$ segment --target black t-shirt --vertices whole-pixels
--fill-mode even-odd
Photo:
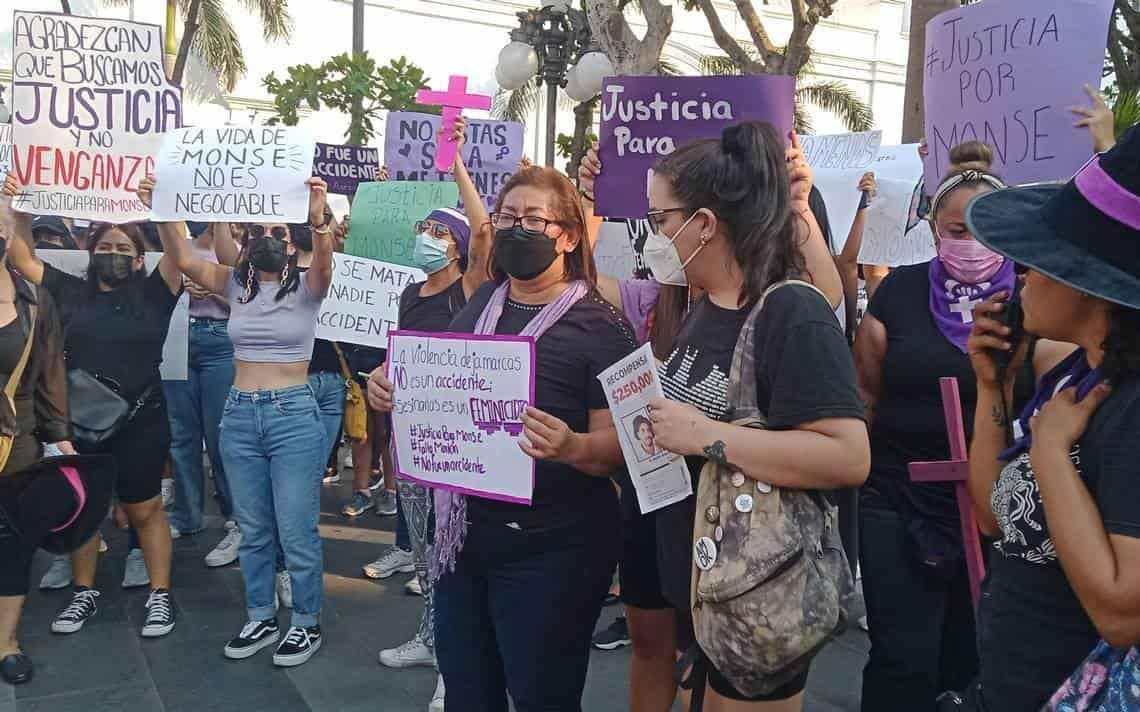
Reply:
[[[64,329],[67,365],[69,369],[82,369],[112,380],[121,387],[121,395],[130,400],[137,398],[148,386],[161,384],[160,366],[171,317],[180,296],[172,293],[157,267],[146,277],[109,292],[94,291],[87,282],[45,263],[43,285],[59,305]],[[162,389],[156,389],[151,398],[158,399]]]
[[[1083,659],[1100,637],[1063,572],[1048,526],[1038,484],[1028,455],[1022,455],[1004,467],[991,496],[991,506],[1002,533],[991,558],[988,582],[979,611],[979,643],[982,681],[988,706],[996,710],[1037,710]],[[1140,378],[1116,381],[1113,392],[1097,410],[1071,456],[1098,509],[1108,534],[1140,538],[1140,488],[1137,477],[1135,448],[1140,439]]]
[[[769,430],[789,430],[805,423],[828,418],[864,418],[864,409],[857,393],[854,367],[847,341],[831,308],[824,298],[808,287],[794,285],[778,289],[770,295],[756,328],[754,347],[757,379],[757,404],[767,415]],[[705,298],[694,307],[682,326],[672,353],[659,370],[665,397],[696,406],[712,419],[723,420],[728,413],[727,388],[733,353],[750,309],[724,309]],[[664,596],[678,609],[689,608],[693,524],[695,513],[695,496],[660,510],[658,518],[658,552]],[[687,459],[695,490],[705,458],[691,456]]]
[[[872,466],[868,486],[886,498],[908,518],[918,517],[937,526],[944,535],[960,543],[960,527],[953,483],[910,483],[908,465],[913,462],[946,461],[951,456],[942,403],[940,377],[957,377],[967,439],[971,437],[976,399],[976,381],[968,356],[951,343],[938,329],[928,306],[930,290],[929,267],[927,263],[893,269],[883,281],[871,301],[867,311],[886,326],[887,349],[882,365],[882,385],[871,428]]]
[[[436,294],[426,297],[419,295],[426,282],[420,282],[408,285],[401,295],[399,306],[399,329],[432,333],[446,332],[454,319],[466,307],[467,301],[462,278],[456,280],[447,288]]]
[[[632,330],[624,316],[595,292],[580,300],[536,342],[535,406],[565,422],[573,432],[587,433],[589,411],[609,408],[598,374],[636,349],[636,342]],[[469,520],[474,524],[517,525],[525,530],[543,530],[566,527],[616,526],[619,516],[615,490],[611,479],[587,475],[568,465],[541,460],[536,463],[535,486],[531,506],[471,497],[468,501]],[[497,285],[488,282],[478,290],[447,330],[458,333],[472,333],[479,317]],[[517,335],[539,313],[540,307],[518,304],[508,298],[496,329],[498,335]]]

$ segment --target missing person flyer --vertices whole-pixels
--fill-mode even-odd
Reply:
[[[646,514],[684,499],[693,494],[689,472],[683,457],[662,449],[657,445],[647,406],[652,399],[663,397],[663,390],[657,374],[657,365],[650,346],[646,344],[629,356],[619,361],[598,376],[605,391],[630,476],[636,491],[641,512]]]

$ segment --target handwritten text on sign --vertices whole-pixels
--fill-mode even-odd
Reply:
[[[359,183],[375,181],[379,178],[379,152],[377,148],[317,143],[314,164],[314,175],[325,179],[330,193],[350,196],[355,194]]]
[[[883,147],[871,169],[876,175],[878,189],[869,208],[859,258],[859,264],[883,265],[894,267],[920,263],[932,259],[936,253],[931,229],[927,220],[917,220],[912,224],[910,218],[912,203],[922,175],[922,162],[917,151],[918,144]]]
[[[328,295],[324,301],[318,318],[317,337],[331,341],[381,348],[387,348],[389,330],[395,330],[398,322],[400,296],[409,284],[425,280],[425,276],[420,270],[338,253],[334,255],[334,274]]]
[[[9,170],[11,157],[11,124],[0,124],[0,176],[6,175]]]
[[[873,170],[873,164],[879,154],[882,138],[881,130],[855,133],[803,136],[801,139],[805,157],[814,172],[815,184],[824,198],[836,253],[842,251],[857,213],[861,198],[858,188],[861,177],[865,172]]]
[[[164,132],[182,126],[181,88],[168,84],[163,66],[161,34],[159,26],[75,16],[15,11],[13,21],[12,166],[26,191],[15,201],[15,208],[25,212],[115,222],[144,220],[148,212],[135,195],[138,181],[153,170],[153,156]]]
[[[388,376],[395,386],[393,417],[396,468],[400,476],[445,489],[491,499],[530,504],[534,486],[534,461],[519,448],[518,441],[523,429],[521,417],[534,398],[534,343],[526,337],[440,335],[394,331],[390,337]]]
[[[312,174],[314,142],[306,130],[289,127],[238,127],[204,128],[192,127],[171,131],[165,138],[158,154],[157,179],[152,215],[154,220],[178,220],[299,223],[307,221],[309,189],[305,182]]]
[[[501,189],[517,168],[523,154],[524,130],[521,124],[514,122],[473,119],[467,119],[467,140],[463,147],[461,156],[479,192],[488,208],[493,205]],[[409,112],[391,112],[388,117],[385,142],[385,162],[394,181],[453,181],[452,174],[438,171],[435,167],[437,141],[441,120],[439,116]]]
[[[925,163],[926,185],[935,187],[948,166],[950,148],[972,139],[987,143],[995,152],[994,170],[1012,184],[1069,178],[1093,153],[1087,129],[1075,129],[1069,107],[1089,104],[1082,85],[1100,86],[1112,0],[1005,0],[972,5],[940,14],[927,23],[924,91],[926,132],[930,154]]]
[[[792,127],[794,78],[782,76],[717,77],[623,77],[606,78],[601,97],[600,157],[606,170],[598,177],[596,189],[597,212],[606,217],[643,217],[648,209],[646,193],[648,172],[658,160],[685,144],[698,139],[719,137],[723,129],[731,125],[753,120],[771,122],[781,138],[787,136]]]
[[[415,267],[413,258],[416,222],[424,219],[433,209],[454,206],[458,199],[458,187],[453,183],[389,181],[377,183],[363,183],[359,186],[353,206],[345,252],[352,255],[410,267]]]

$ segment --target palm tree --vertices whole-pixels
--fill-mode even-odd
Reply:
[[[806,109],[808,104],[837,115],[850,132],[867,131],[873,127],[873,111],[851,88],[839,81],[827,81],[801,85],[797,82],[794,121],[795,130],[800,133],[809,134],[815,132]],[[729,76],[741,74],[738,67],[729,57],[716,55],[702,57],[699,63],[701,73],[706,75]],[[801,74],[811,72],[811,62],[804,65]]]
[[[191,49],[200,56],[207,67],[218,74],[223,89],[228,92],[234,89],[239,79],[245,74],[247,67],[237,31],[227,10],[239,4],[258,16],[266,40],[286,39],[292,31],[293,22],[288,10],[288,0],[166,0],[165,52],[176,56],[172,67],[168,67],[171,81],[181,85]],[[130,0],[105,0],[109,4],[123,6],[129,4]],[[181,39],[177,39],[177,23],[180,18],[183,24]]]

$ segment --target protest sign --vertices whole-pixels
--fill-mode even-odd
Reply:
[[[598,177],[595,190],[598,214],[608,217],[643,217],[648,209],[646,193],[649,171],[657,161],[687,143],[698,139],[719,137],[723,129],[731,125],[753,120],[770,122],[782,138],[792,130],[795,80],[791,77],[766,75],[741,77],[610,77],[605,80],[602,91],[599,153],[604,169]]]
[[[450,75],[447,91],[435,91],[428,89],[421,89],[417,92],[416,99],[421,104],[441,107],[441,124],[447,133],[453,132],[457,121],[465,108],[484,110],[489,110],[492,105],[492,96],[467,93],[468,77],[460,75]],[[436,171],[446,172],[452,168],[457,152],[457,144],[446,140],[437,150],[435,162]]]
[[[359,183],[376,181],[379,177],[379,152],[377,148],[317,143],[313,169],[313,174],[326,180],[330,193],[351,196],[355,194]]]
[[[163,380],[187,381],[188,375],[189,319],[189,295],[183,292],[172,314],[163,352],[163,359],[160,370]],[[43,261],[66,273],[86,279],[90,256],[86,250],[64,250],[46,249],[36,251],[37,256]],[[149,252],[144,255],[147,272],[154,271],[163,256],[162,253]]]
[[[801,138],[801,143],[806,159],[814,172],[814,183],[824,198],[833,238],[833,249],[837,254],[842,251],[857,213],[861,198],[858,186],[862,175],[871,169],[881,147],[882,131],[867,132],[817,136],[806,135]]]
[[[596,266],[599,274],[619,280],[633,278],[637,272],[641,261],[639,253],[635,252],[633,233],[639,220],[604,220],[599,226],[593,252]]]
[[[139,180],[154,171],[154,157],[164,133],[182,126],[182,89],[168,83],[163,66],[161,31],[157,25],[48,13],[16,12],[13,19],[12,167],[25,191],[15,200],[15,208],[24,212],[114,222],[145,220],[148,212],[135,193]]]
[[[966,6],[939,14],[926,25],[925,92],[925,132],[930,152],[925,164],[926,181],[931,193],[948,166],[950,148],[967,141],[979,139],[995,151],[994,172],[1011,184],[1069,179],[1093,154],[1088,129],[1074,127],[1070,107],[1089,104],[1083,85],[1099,87],[1103,70],[1105,43],[1114,0],[1006,0]]]
[[[349,343],[377,348],[387,348],[389,331],[397,329],[400,296],[409,284],[422,281],[427,277],[419,270],[338,253],[333,255],[334,265],[333,279],[319,315],[316,334],[318,338],[336,342]]]
[[[415,237],[414,224],[423,219],[434,209],[456,205],[458,198],[458,187],[453,183],[405,181],[360,183],[353,205],[348,236],[345,245],[345,253],[352,255],[414,268],[413,254]]]
[[[435,487],[491,499],[531,504],[534,484],[534,461],[520,449],[518,441],[523,429],[521,417],[534,398],[534,341],[527,337],[426,334],[417,332],[395,331],[390,333],[388,376],[395,386],[393,416],[394,461],[399,475]]]
[[[467,123],[467,139],[462,150],[463,161],[487,207],[492,207],[501,189],[516,170],[523,156],[524,127],[516,122],[475,119],[468,118]],[[410,112],[392,112],[388,116],[385,138],[385,163],[393,181],[454,181],[452,174],[436,170],[437,141],[441,120],[439,116]]]
[[[0,177],[5,176],[10,169],[11,153],[11,124],[0,124]]]
[[[211,222],[308,223],[309,190],[305,182],[312,174],[314,141],[306,130],[293,127],[268,126],[251,128],[237,127],[204,128],[194,127],[173,130],[167,134],[159,150],[151,219],[157,221],[190,220]]]
[[[933,235],[927,221],[910,221],[911,204],[919,185],[923,170],[922,161],[917,152],[918,144],[882,147],[877,158],[870,168],[876,175],[878,189],[868,209],[862,244],[858,259],[860,264],[881,265],[892,267],[921,263],[933,258],[935,254]]]
[[[599,375],[617,431],[624,458],[637,495],[641,513],[646,514],[687,498],[693,493],[688,467],[683,457],[665,450],[656,444],[653,426],[648,413],[648,406],[651,399],[664,397],[657,370],[657,363],[650,344],[645,344],[632,354],[614,364]]]

